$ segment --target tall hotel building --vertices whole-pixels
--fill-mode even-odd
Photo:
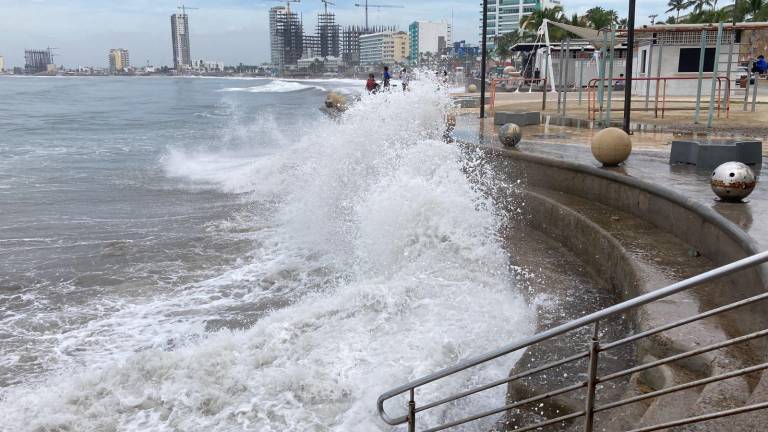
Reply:
[[[189,26],[189,19],[186,13],[178,13],[171,16],[172,37],[173,51],[174,67],[179,70],[192,67],[190,51]]]

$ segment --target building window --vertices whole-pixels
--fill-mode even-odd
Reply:
[[[646,72],[646,62],[647,50],[642,50],[641,53],[641,62],[640,60],[641,66],[641,73],[645,74]]]
[[[701,49],[699,48],[681,48],[680,50],[678,72],[698,72],[699,68],[700,55]],[[714,70],[715,52],[715,48],[706,48],[704,55],[704,72],[711,72]]]

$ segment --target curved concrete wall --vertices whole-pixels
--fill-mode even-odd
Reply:
[[[480,147],[492,156],[495,163],[500,163],[503,171],[514,181],[520,180],[523,184],[558,191],[596,202],[629,213],[670,233],[695,248],[703,255],[718,265],[723,265],[756,253],[760,251],[756,243],[737,226],[709,208],[670,190],[641,180],[593,167],[516,151],[487,147]],[[731,280],[738,289],[720,290],[716,293],[721,304],[738,300],[764,292],[768,278],[768,269],[764,266],[732,275]],[[768,319],[762,306],[741,310],[741,318],[735,324],[743,331],[754,331],[768,327]],[[633,270],[616,262],[604,269],[604,263],[597,263],[597,271],[607,271],[605,280],[612,282],[622,279],[625,284],[631,281],[623,278],[617,279],[611,273]],[[549,227],[541,230],[563,241],[556,233],[560,229]],[[590,254],[580,254],[588,260]],[[567,234],[564,243],[568,245]]]

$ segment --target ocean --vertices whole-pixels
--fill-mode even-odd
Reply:
[[[517,289],[498,231],[504,217],[481,189],[472,156],[442,139],[450,97],[427,79],[413,81],[411,93],[361,94],[364,83],[352,80],[285,80],[201,78],[0,77],[0,431],[393,431],[377,417],[376,397],[390,388],[533,332],[535,317]],[[515,360],[508,357],[416,393],[420,400],[430,400],[480,381],[503,377]],[[358,100],[340,119],[330,119],[318,110],[330,90]],[[504,402],[503,387],[466,403],[491,408]],[[424,424],[453,417],[460,407],[448,406],[423,414]],[[387,407],[393,414],[403,414],[404,400]]]

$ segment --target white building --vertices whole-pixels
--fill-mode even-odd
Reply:
[[[551,8],[560,4],[560,0],[488,0],[487,51],[492,52],[495,48],[495,42],[497,38],[506,33],[513,31],[519,31],[521,20],[537,9]],[[480,13],[479,27],[480,33],[478,39],[482,45],[482,4],[481,2]]]
[[[5,68],[4,57],[2,56],[0,56],[0,72],[3,72]]]
[[[129,51],[125,49],[120,48],[116,48],[110,50],[108,57],[110,70],[111,74],[125,72],[130,66],[130,60]]]
[[[452,46],[452,29],[449,23],[441,23],[422,21],[415,21],[409,25],[410,48],[410,64],[418,64],[421,56],[428,54],[436,55],[448,48]]]
[[[408,55],[408,35],[404,32],[385,31],[360,36],[360,64],[365,65],[392,64],[406,62]]]
[[[768,22],[728,24],[725,25],[718,58],[715,58],[717,25],[703,24],[688,24],[645,26],[637,29],[639,42],[634,51],[634,65],[633,76],[641,79],[633,82],[633,93],[645,95],[647,86],[650,82],[650,94],[655,96],[656,84],[656,77],[670,77],[666,81],[666,95],[682,95],[691,96],[697,93],[698,84],[697,80],[701,53],[701,38],[702,30],[706,30],[703,77],[705,82],[702,86],[703,94],[709,95],[712,76],[716,65],[717,75],[722,78],[722,86],[726,86],[725,78],[729,78],[734,93],[742,85],[739,81],[747,72],[739,66],[758,56],[763,51],[753,49],[768,31]],[[661,82],[660,91],[664,91],[665,83]]]

